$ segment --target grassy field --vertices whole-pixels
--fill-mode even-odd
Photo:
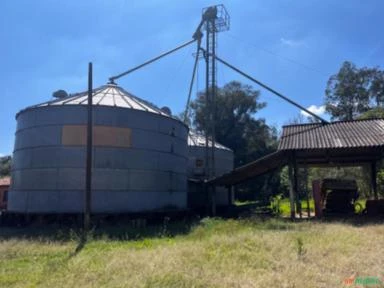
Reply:
[[[84,247],[78,247],[78,235],[72,231],[48,230],[42,231],[38,228],[0,228],[0,287],[297,287],[343,287],[343,280],[352,275],[384,278],[384,225],[380,223],[364,223],[335,221],[331,222],[304,222],[294,223],[277,219],[266,219],[226,220],[206,218],[190,226],[180,223],[161,225],[143,230],[130,228],[126,226],[114,226],[107,229],[95,231]]]

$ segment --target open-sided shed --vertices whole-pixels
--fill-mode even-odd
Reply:
[[[384,119],[370,119],[368,120],[340,121],[327,124],[322,123],[300,124],[283,126],[283,130],[278,147],[278,151],[236,169],[231,172],[211,180],[210,183],[216,185],[222,185],[230,187],[288,164],[291,186],[290,192],[291,204],[291,213],[294,217],[294,199],[298,189],[297,176],[298,167],[303,165],[308,166],[354,166],[371,164],[371,183],[372,193],[376,200],[378,197],[376,179],[377,169],[377,162],[384,158]]]

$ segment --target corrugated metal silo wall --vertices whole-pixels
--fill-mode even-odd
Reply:
[[[129,109],[99,106],[94,106],[94,127],[122,127],[129,131],[130,138],[115,141],[130,141],[123,147],[110,147],[101,145],[94,147],[92,190],[92,213],[102,213],[137,212],[168,208],[186,208],[187,180],[187,140],[188,128],[179,121],[153,113]],[[64,105],[62,106],[51,106],[25,110],[18,115],[12,174],[12,183],[9,195],[8,207],[10,211],[26,213],[77,213],[82,211],[84,206],[85,170],[85,145],[75,145],[79,136],[75,133],[64,140],[63,135],[75,127],[85,127],[87,119],[86,105]]]
[[[218,176],[229,172],[233,170],[234,166],[234,156],[233,151],[229,150],[221,149],[215,149],[215,175]],[[189,146],[188,149],[189,149],[188,172],[188,178],[203,178],[204,166],[199,169],[196,168],[196,160],[200,159],[204,161],[205,159],[205,147],[201,146]],[[224,187],[216,187],[216,204],[220,206],[229,204],[228,190]],[[188,193],[200,193],[203,191],[194,191],[193,187]],[[196,195],[199,199],[204,199],[204,197],[200,197]],[[201,205],[205,205],[205,203],[201,203]]]

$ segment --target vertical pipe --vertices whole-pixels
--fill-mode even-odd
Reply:
[[[206,23],[207,27],[206,32],[206,50],[205,54],[206,68],[206,84],[205,103],[206,109],[205,118],[205,178],[207,181],[210,177],[210,172],[209,149],[209,130],[210,114],[209,79],[209,52],[210,46],[209,39],[210,35],[209,26],[208,20]],[[210,209],[211,197],[210,188],[206,183],[204,186],[204,190],[207,196],[208,201],[207,202],[207,213],[209,214]]]
[[[321,218],[323,209],[321,193],[321,184],[320,180],[313,180],[312,183],[312,187],[313,195],[315,210],[315,217],[317,218]]]
[[[92,64],[90,61],[88,69],[88,102],[87,109],[88,113],[87,132],[87,139],[86,162],[86,187],[85,191],[84,222],[84,234],[89,230],[90,226],[91,201],[91,190],[92,168],[92,145],[93,147],[92,138],[92,130],[93,126],[92,109],[92,94],[93,86]]]
[[[211,133],[212,143],[211,152],[212,172],[212,176],[215,176],[215,132],[216,110],[216,58],[215,57],[216,43],[215,19],[211,20],[211,26],[212,30],[211,33],[212,41],[211,46],[212,44],[211,50],[212,48],[211,71],[211,80],[212,84],[211,91],[211,116],[212,114],[211,123]]]
[[[216,77],[215,72],[216,74],[215,60],[216,62],[215,53],[215,44],[216,46],[215,39],[216,35],[215,26],[215,19],[211,19],[211,30],[212,28],[211,34],[212,40],[211,47],[212,51],[211,68],[211,86],[212,84],[211,91],[211,138],[212,142],[211,153],[211,177],[217,176],[215,174],[215,129],[216,107],[215,99],[216,93]],[[216,214],[216,187],[214,184],[211,189],[212,189],[212,215],[215,216]]]
[[[209,39],[210,35],[209,26],[209,22],[207,22],[206,45],[205,59],[206,61],[206,92],[205,99],[206,105],[205,126],[205,162],[206,160],[205,169],[205,175],[206,179],[209,179],[210,175],[209,150],[209,130],[210,112],[209,81],[209,52],[210,46]]]
[[[298,181],[298,168],[296,158],[294,153],[293,160],[293,190],[295,195],[296,205],[296,211],[299,215],[300,218],[302,218],[301,205],[301,201],[298,186],[299,188]]]
[[[227,194],[228,200],[228,206],[231,206],[232,202],[232,186],[228,186],[227,188],[228,196]]]
[[[308,181],[308,167],[309,166],[305,165],[305,178],[304,176],[305,180],[305,187],[304,185],[305,190],[307,206],[307,216],[309,220],[310,217],[310,200],[309,196]]]

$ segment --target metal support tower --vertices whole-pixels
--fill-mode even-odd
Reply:
[[[215,177],[215,137],[216,107],[217,80],[216,58],[216,54],[217,32],[229,30],[229,16],[224,6],[222,5],[216,5],[203,9],[202,21],[201,22],[198,29],[204,28],[206,35],[206,49],[204,54],[206,63],[206,91],[205,96],[206,104],[205,127],[205,176],[207,180],[211,178]],[[206,187],[211,203],[211,211],[212,215],[216,215],[216,195],[215,186]]]
[[[206,172],[205,174],[207,178],[211,178],[215,176],[215,161],[214,157],[215,135],[215,103],[216,89],[215,89],[217,85],[216,80],[216,62],[214,57],[216,50],[216,43],[215,18],[206,20],[206,51],[209,52],[205,54],[206,68],[206,102],[207,112],[209,112],[205,115],[206,125],[205,141],[206,151]],[[211,146],[209,146],[209,140],[211,140]]]
[[[216,103],[217,83],[216,55],[217,35],[218,32],[229,30],[230,20],[229,15],[223,5],[218,5],[209,7],[203,9],[202,22],[203,24],[198,27],[202,27],[206,34],[206,48],[204,53],[206,64],[206,101],[207,113],[205,119],[206,125],[205,138],[206,136],[205,143],[206,152],[205,159],[205,174],[208,179],[215,176],[215,155],[214,157],[215,137]]]

